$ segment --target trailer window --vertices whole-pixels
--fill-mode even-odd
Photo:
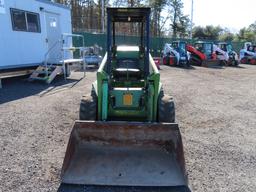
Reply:
[[[26,31],[26,23],[25,12],[23,11],[16,10],[12,10],[12,18],[13,26],[13,30],[24,31]]]
[[[38,14],[31,13],[27,13],[27,23],[28,31],[33,32],[39,32],[39,25],[38,18],[39,20],[38,15]]]
[[[41,32],[40,25],[39,14],[30,12],[11,8],[11,10],[12,26],[14,31],[18,31],[35,32]]]

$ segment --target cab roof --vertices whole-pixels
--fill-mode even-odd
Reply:
[[[111,17],[112,22],[141,22],[145,21],[146,17],[150,14],[150,8],[148,7],[138,8],[112,8],[108,7],[107,10],[108,15]]]

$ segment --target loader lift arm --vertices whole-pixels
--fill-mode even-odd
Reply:
[[[191,53],[192,54],[196,55],[200,58],[199,59],[203,61],[204,60],[206,60],[206,55],[200,51],[196,49],[196,48],[191,45],[187,45],[186,48],[187,46],[187,51]]]

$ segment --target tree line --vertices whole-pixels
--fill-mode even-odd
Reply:
[[[180,0],[111,0],[113,1],[107,0],[53,0],[55,2],[67,5],[71,7],[72,13],[72,21],[73,31],[89,31],[102,32],[102,19],[106,20],[106,16],[105,9],[102,13],[102,2],[105,7],[143,7],[151,7],[152,14],[151,15],[151,30],[153,36],[158,36],[171,35],[174,37],[180,37],[184,38],[188,37],[190,21],[188,16],[183,14],[183,2]]]
[[[250,25],[239,30],[238,33],[231,32],[228,28],[223,28],[219,26],[215,26],[209,25],[204,27],[198,26],[193,27],[193,38],[198,39],[212,40],[225,41],[230,41],[228,42],[235,41],[245,41],[256,42],[256,21]]]
[[[157,37],[187,38],[189,37],[191,22],[189,16],[183,13],[183,7],[184,5],[182,0],[52,0],[52,1],[70,6],[72,15],[72,26],[74,32],[104,32],[102,26],[103,19],[106,22],[106,7],[151,7],[151,35]],[[222,41],[256,41],[256,21],[249,26],[244,28],[243,28],[237,33],[232,33],[229,29],[210,25],[204,27],[200,26],[193,26],[192,35],[193,39],[217,40]],[[124,31],[128,34],[134,34],[133,26],[125,24],[116,28],[117,32],[121,33]],[[102,10],[103,6],[105,10]]]

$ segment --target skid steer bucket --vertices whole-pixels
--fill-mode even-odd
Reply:
[[[222,67],[221,62],[220,60],[215,60],[210,59],[202,61],[202,66],[205,67],[217,68],[221,68]]]
[[[187,178],[185,169],[185,165],[183,153],[183,147],[180,132],[177,124],[169,123],[148,123],[126,122],[105,122],[83,121],[76,121],[71,134],[63,164],[61,176],[62,184],[74,184],[86,186],[93,186],[98,187],[107,186],[112,187],[153,187],[162,188],[171,187],[187,187]],[[120,188],[116,191],[122,191]]]

